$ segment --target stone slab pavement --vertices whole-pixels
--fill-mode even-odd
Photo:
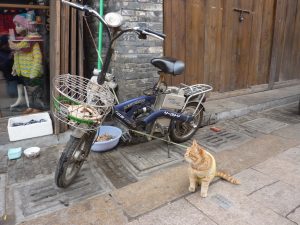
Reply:
[[[187,165],[183,163],[157,172],[139,181],[109,192],[69,206],[64,209],[20,223],[28,225],[43,224],[128,224],[132,225],[161,224],[216,224],[220,225],[237,224],[249,224],[253,225],[262,224],[300,224],[300,191],[298,187],[300,180],[300,156],[300,124],[289,125],[291,131],[287,132],[285,127],[276,131],[276,136],[272,134],[265,134],[233,149],[215,153],[219,167],[227,169],[241,181],[242,185],[234,185],[221,180],[216,180],[211,184],[207,198],[200,198],[199,189],[193,194],[188,192],[188,178],[186,173]],[[285,137],[280,137],[283,132]]]
[[[159,173],[143,182],[138,182],[107,195],[96,197],[60,211],[26,222],[20,223],[29,225],[40,224],[119,224],[142,225],[152,225],[163,224],[168,225],[181,224],[190,225],[194,224],[221,225],[242,225],[247,224],[256,225],[260,224],[291,225],[300,224],[300,191],[298,187],[300,180],[299,168],[300,144],[264,161],[243,170],[234,176],[241,181],[242,185],[234,185],[222,180],[218,180],[211,184],[207,198],[201,198],[199,191],[192,194],[187,193],[188,182],[187,177],[183,174],[184,164]],[[275,173],[269,172],[275,169]],[[280,161],[280,166],[276,165]]]
[[[225,224],[223,225],[251,224],[255,225],[262,224],[276,224],[280,225],[287,224],[300,224],[300,190],[298,185],[300,180],[299,170],[300,166],[300,145],[295,148],[292,148],[253,167],[246,169],[235,175],[241,182],[241,185],[233,185],[220,180],[211,185],[209,189],[209,193],[207,198],[201,198],[199,192],[180,198],[164,206],[144,215],[129,223],[130,225],[171,224]],[[271,173],[274,168],[276,173]],[[280,165],[277,164],[280,160]]]
[[[298,195],[293,187],[299,184],[299,160],[298,153],[300,142],[300,116],[294,113],[296,106],[294,104],[278,109],[255,113],[214,124],[226,132],[206,138],[206,143],[202,142],[203,135],[212,134],[210,127],[204,127],[197,132],[195,138],[216,156],[218,167],[238,176],[244,182],[240,187],[217,181],[211,185],[208,199],[201,199],[198,192],[194,194],[188,193],[188,181],[185,164],[182,157],[185,150],[172,145],[171,157],[167,159],[167,146],[156,141],[141,145],[128,148],[123,148],[104,154],[92,153],[74,186],[70,187],[71,191],[58,190],[52,185],[47,185],[52,179],[57,159],[61,150],[58,145],[54,148],[49,148],[36,160],[21,159],[17,161],[7,162],[6,156],[0,154],[1,159],[0,168],[3,173],[7,173],[6,181],[8,185],[6,191],[7,204],[6,213],[8,217],[4,224],[128,224],[197,224],[197,219],[201,220],[200,224],[223,224],[217,219],[213,215],[201,208],[203,201],[208,201],[212,210],[225,208],[231,211],[235,206],[242,219],[232,212],[223,212],[222,216],[231,218],[227,224],[252,224],[249,217],[257,214],[256,221],[260,220],[267,224],[271,224],[272,219],[287,224],[295,224],[299,217],[299,204],[295,198],[287,208],[285,198]],[[255,122],[248,126],[248,121],[254,121],[259,118],[271,119],[265,123],[271,131],[266,132],[265,127],[255,126]],[[40,205],[47,210],[35,214],[30,211],[38,212]],[[183,218],[185,213],[191,215],[191,220]],[[256,198],[263,198],[264,205],[259,203]],[[169,211],[179,210],[176,216]],[[246,211],[245,203],[252,211]],[[67,193],[75,193],[76,198],[72,199],[73,195]],[[168,221],[168,214],[173,215]],[[281,166],[285,168],[284,172],[281,171]],[[261,208],[255,208],[255,202],[257,205]],[[218,138],[217,143],[212,140]],[[189,141],[183,145],[190,145]],[[268,219],[261,219],[269,215]],[[32,177],[25,175],[31,173]],[[266,209],[265,213],[260,212]],[[217,208],[214,204],[219,204]],[[150,221],[159,221],[154,223]]]

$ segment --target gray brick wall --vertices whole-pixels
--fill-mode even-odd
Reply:
[[[152,87],[153,83],[157,81],[157,69],[150,64],[150,60],[154,57],[160,57],[163,53],[163,42],[157,39],[149,38],[146,40],[141,40],[134,34],[126,34],[117,42],[113,59],[111,66],[111,72],[114,74],[119,85],[119,96],[121,100],[123,100],[140,95],[144,89]],[[105,12],[110,12],[112,11],[120,13],[124,17],[125,21],[124,27],[134,27],[138,26],[142,28],[147,28],[161,32],[163,31],[163,0],[109,0],[105,2]],[[88,63],[86,70],[91,71],[97,63],[97,56],[95,51],[91,48],[86,48],[86,59]],[[89,17],[89,23],[93,31],[95,37],[97,42],[98,22]],[[87,4],[93,5],[95,8],[99,8],[97,0],[88,0]],[[87,46],[94,46],[86,30],[86,42]],[[103,50],[105,53],[105,44]]]

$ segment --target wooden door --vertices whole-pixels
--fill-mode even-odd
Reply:
[[[276,12],[274,22],[274,36],[273,41],[271,63],[270,76],[270,80],[269,87],[272,88],[275,82],[279,82],[289,80],[300,79],[300,72],[299,74],[300,66],[300,9],[300,0],[277,0]]]
[[[276,0],[168,0],[164,0],[164,32],[168,35],[165,44],[165,55],[181,59],[186,63],[186,69],[183,76],[169,78],[169,84],[175,85],[182,82],[189,84],[202,83],[206,83],[212,85],[216,91],[226,91],[246,88],[252,85],[267,83],[269,78],[271,51],[273,34],[274,6]],[[241,15],[239,10],[247,11]]]
[[[83,37],[81,32],[80,32],[83,28],[83,14],[75,9],[73,9],[59,1],[49,1],[50,9],[50,80],[53,80],[56,75],[69,73],[75,75],[83,76]],[[68,126],[62,123],[55,119],[54,125],[54,129],[55,135],[68,129]],[[50,89],[53,95],[57,95],[57,92],[53,86],[53,82],[50,82]],[[52,112],[54,109],[54,104],[52,100],[50,102],[50,108]],[[77,0],[70,0],[74,2]]]

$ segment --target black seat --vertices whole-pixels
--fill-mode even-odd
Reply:
[[[151,64],[160,69],[162,72],[167,73],[173,75],[179,75],[184,71],[185,67],[185,66],[184,62],[181,61],[173,58],[167,57],[162,57],[158,58],[154,58],[151,60]]]

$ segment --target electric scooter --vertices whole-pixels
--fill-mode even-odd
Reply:
[[[62,153],[58,163],[55,175],[55,182],[58,187],[64,188],[70,185],[80,170],[84,162],[88,156],[92,145],[95,140],[96,131],[105,119],[108,113],[117,121],[123,131],[122,140],[129,142],[134,139],[133,136],[136,133],[152,137],[158,134],[173,142],[180,143],[189,140],[196,132],[200,126],[203,119],[204,105],[207,93],[212,90],[212,87],[206,84],[202,84],[188,85],[182,84],[178,87],[169,87],[165,81],[165,75],[179,76],[184,72],[185,65],[182,61],[168,57],[161,57],[152,59],[150,64],[159,69],[159,80],[151,89],[144,91],[144,95],[115,105],[115,98],[113,93],[106,84],[105,79],[114,50],[115,43],[120,37],[126,33],[136,33],[140,39],[147,39],[148,36],[162,40],[166,39],[164,34],[147,29],[142,29],[138,27],[130,28],[121,28],[122,22],[122,16],[116,13],[108,13],[102,18],[98,12],[88,6],[62,0],[63,3],[97,17],[104,26],[108,32],[109,46],[104,60],[103,67],[97,78],[97,82],[76,76],[68,75],[58,76],[54,82],[54,86],[60,95],[54,98],[55,109],[54,114],[59,120],[75,128],[65,148]]]

